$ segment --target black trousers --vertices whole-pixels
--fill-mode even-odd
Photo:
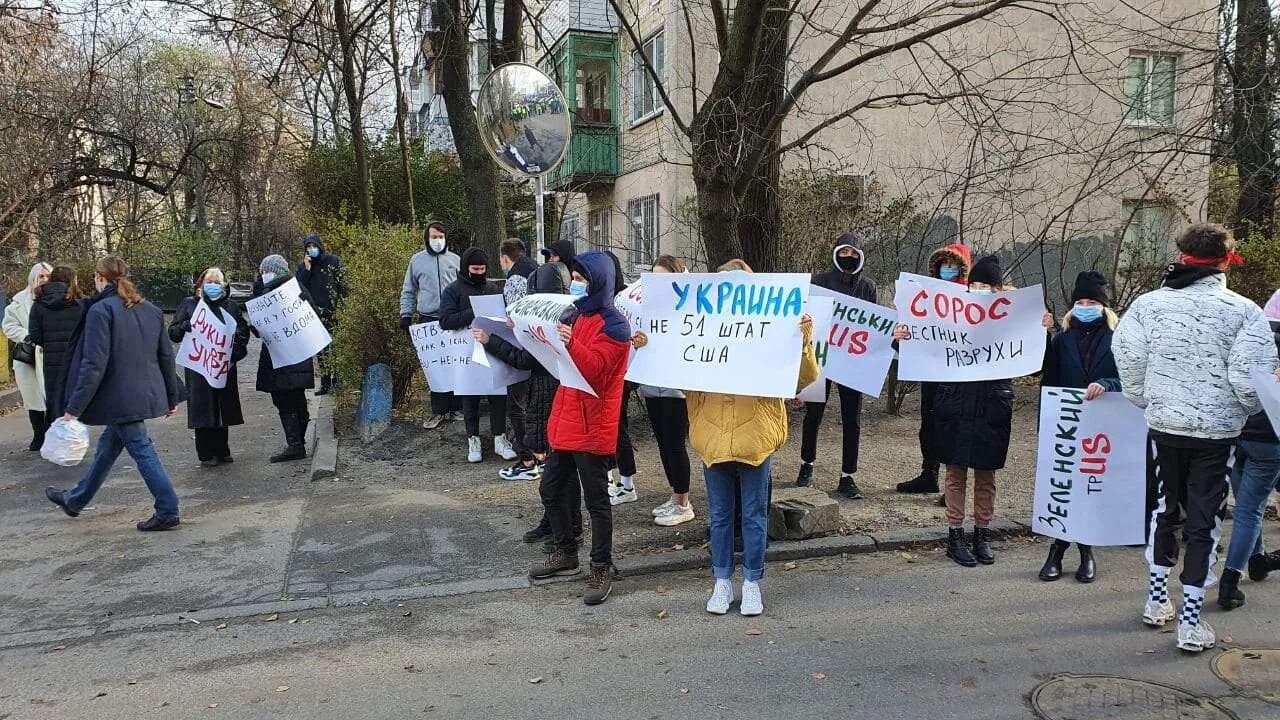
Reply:
[[[509,427],[513,447],[518,454],[520,460],[526,462],[534,459],[533,453],[529,448],[525,440],[526,432],[526,417],[528,402],[528,395],[529,381],[525,380],[508,386],[507,391],[506,421]]]
[[[919,434],[919,445],[922,462],[921,467],[924,474],[936,478],[939,471],[939,463],[936,456],[935,417],[934,409],[935,383],[920,382],[921,416]]]
[[[212,460],[231,456],[229,445],[229,428],[194,428],[195,441],[197,456],[200,461]]]
[[[1152,435],[1151,440],[1154,447],[1156,481],[1159,495],[1153,517],[1154,525],[1147,551],[1147,559],[1152,564],[1171,568],[1177,565],[1179,553],[1179,534],[1186,547],[1180,581],[1187,586],[1203,588],[1215,583],[1212,567],[1216,560],[1216,547],[1221,535],[1231,471],[1235,458],[1234,445],[1166,435]]]
[[[646,411],[652,427],[664,472],[674,494],[684,494],[689,492],[691,468],[686,444],[689,430],[689,424],[686,399],[682,398],[668,397],[651,397],[645,399]]]
[[[862,393],[841,385],[837,385],[841,402],[842,432],[842,451],[841,472],[847,474],[852,474],[857,471],[860,437],[860,413],[862,401]],[[826,403],[811,402],[806,404],[801,450],[801,461],[812,464],[816,458],[818,434],[821,422],[825,413]],[[832,381],[826,381],[826,397],[830,395]]]
[[[292,390],[273,391],[271,394],[272,402],[280,413],[299,413],[309,418],[305,389]]]
[[[486,396],[462,396],[465,429],[468,436],[480,436],[480,402]],[[490,431],[495,437],[505,433],[507,399],[505,395],[488,396],[490,423]]]
[[[633,477],[637,471],[633,444],[629,432],[628,408],[631,391],[636,386],[630,383],[626,383],[622,401],[619,422],[617,449],[615,456],[609,458],[607,469],[617,468],[621,476]]]
[[[579,510],[574,498],[573,486],[580,483],[582,496],[585,500],[591,524],[591,561],[595,564],[612,564],[612,531],[613,521],[607,486],[608,457],[579,452],[553,450],[547,457],[540,489],[544,506],[548,515],[556,547],[567,554],[575,554],[577,549],[571,515]]]

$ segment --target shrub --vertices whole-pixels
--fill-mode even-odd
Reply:
[[[1263,306],[1280,285],[1280,237],[1270,237],[1260,234],[1254,234],[1239,242],[1237,252],[1245,259],[1242,265],[1233,267],[1228,274],[1230,288]]]

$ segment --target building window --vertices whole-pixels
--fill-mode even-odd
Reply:
[[[1137,53],[1129,55],[1124,82],[1124,88],[1129,124],[1138,126],[1169,127],[1173,125],[1175,104],[1176,55]]]
[[[581,218],[577,212],[572,214],[567,214],[561,219],[560,236],[560,240],[568,240],[577,248],[581,237]]]
[[[648,59],[659,77],[664,77],[664,34],[660,31],[643,42],[640,51],[631,52],[631,122],[637,123],[659,114],[663,108],[657,85],[646,68],[640,52]]]
[[[578,121],[588,123],[611,124],[613,120],[612,115],[612,91],[613,85],[611,69],[612,62],[608,60],[580,58],[577,63],[576,74],[576,114]]]
[[[588,213],[588,241],[592,250],[602,251],[610,249],[611,239],[611,209],[594,210]]]
[[[1128,268],[1163,265],[1167,260],[1169,249],[1173,246],[1175,230],[1179,221],[1178,212],[1170,205],[1163,202],[1147,200],[1125,200],[1122,207],[1123,232],[1120,268]]]
[[[628,236],[628,245],[633,266],[642,271],[647,271],[657,257],[659,232],[658,221],[659,196],[655,194],[629,200],[627,206]]]

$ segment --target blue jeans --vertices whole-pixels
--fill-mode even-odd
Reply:
[[[1225,565],[1228,569],[1244,572],[1250,557],[1264,552],[1261,527],[1267,501],[1272,490],[1280,490],[1280,444],[1251,441],[1239,441],[1236,462],[1232,471],[1231,484],[1236,503],[1233,516],[1233,527]]]
[[[716,579],[731,579],[734,573],[734,524],[736,506],[741,503],[741,519],[743,542],[743,580],[758,581],[763,577],[767,533],[769,488],[772,456],[757,467],[737,462],[720,463],[703,468],[707,489],[707,498],[710,510],[710,533],[713,573]]]
[[[106,426],[99,437],[94,458],[86,474],[75,487],[65,495],[66,506],[77,513],[89,504],[106,479],[122,450],[126,450],[133,459],[148,489],[155,498],[155,515],[164,521],[179,517],[179,504],[173,485],[161,463],[154,444],[147,433],[144,421],[133,422]]]

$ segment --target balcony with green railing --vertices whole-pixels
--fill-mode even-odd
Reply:
[[[616,34],[569,30],[548,56],[544,68],[563,90],[571,113],[572,126],[570,144],[563,163],[546,178],[550,190],[585,192],[612,184],[618,175],[619,163],[619,132],[617,120],[617,87],[618,67]]]

